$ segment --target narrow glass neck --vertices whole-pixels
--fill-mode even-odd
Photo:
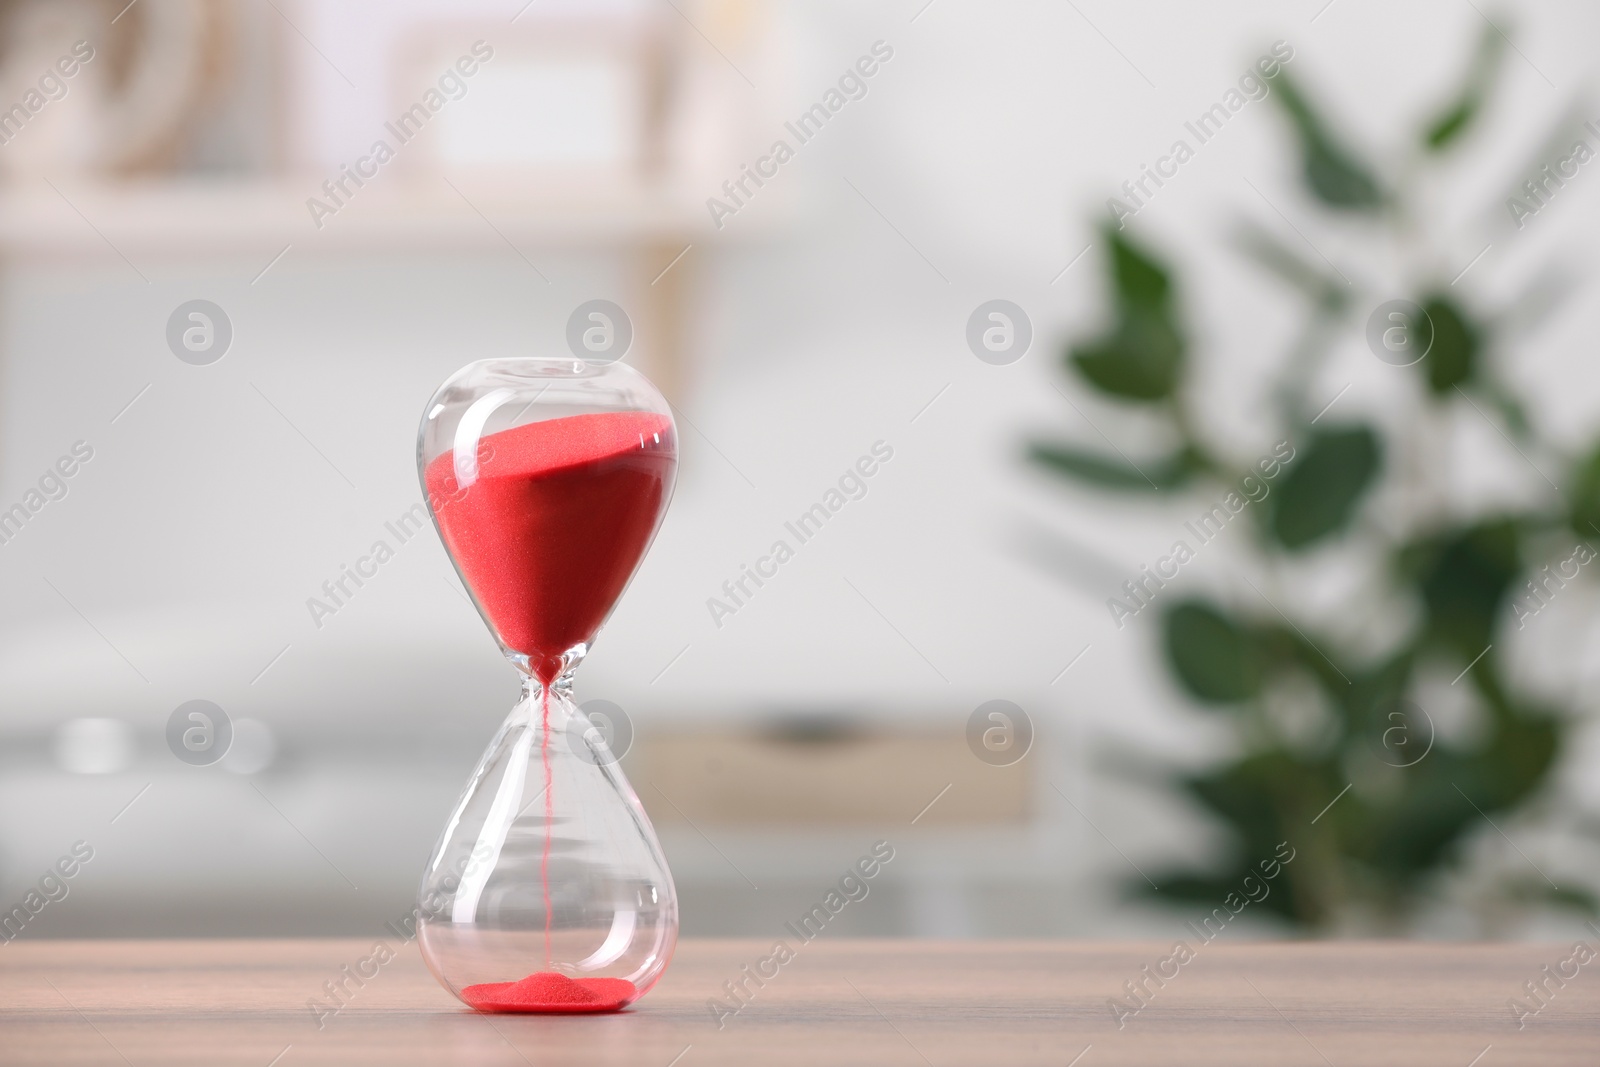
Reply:
[[[547,686],[552,693],[570,699],[574,674],[589,650],[588,643],[579,643],[563,652],[556,663],[549,665],[548,682],[541,678],[540,664],[525,654],[509,650],[504,653],[522,677],[524,698],[537,697]]]
[[[554,698],[572,701],[572,683],[575,671],[569,670],[545,686],[536,677],[525,673],[521,675],[522,687],[521,701],[538,703],[547,691]]]

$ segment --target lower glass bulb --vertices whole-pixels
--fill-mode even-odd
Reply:
[[[619,1010],[648,991],[668,964],[676,941],[678,920],[676,892],[654,831],[599,728],[574,703],[560,681],[546,690],[530,680],[520,701],[495,736],[453,812],[424,875],[419,899],[418,940],[425,960],[437,978],[466,1004],[483,1011],[538,1012],[587,1012]]]

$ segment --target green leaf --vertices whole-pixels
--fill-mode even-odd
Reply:
[[[1312,927],[1326,921],[1343,894],[1333,867],[1343,865],[1346,836],[1362,840],[1362,822],[1345,819],[1357,798],[1338,799],[1350,781],[1338,761],[1304,761],[1280,749],[1266,749],[1218,766],[1175,776],[1177,784],[1230,831],[1226,859],[1222,864],[1153,872],[1159,890],[1130,879],[1126,886],[1139,895],[1170,903],[1209,903],[1205,910],[1222,905],[1227,894],[1241,892],[1247,875],[1269,886],[1269,893],[1251,903],[1252,914],[1272,913],[1294,923]],[[1307,823],[1321,811],[1328,815],[1313,827]],[[1348,831],[1335,828],[1341,822],[1349,823]],[[1285,843],[1296,852],[1284,854]]]
[[[1160,401],[1170,397],[1180,381],[1186,345],[1176,325],[1171,305],[1172,289],[1168,269],[1112,228],[1105,231],[1110,253],[1108,266],[1115,305],[1115,325],[1098,337],[1073,345],[1068,353],[1069,361],[1095,389],[1119,399],[1138,402]]]
[[[1275,621],[1267,621],[1258,627],[1256,635],[1268,663],[1274,665],[1294,664],[1302,668],[1318,681],[1330,698],[1343,706],[1348,704],[1353,679],[1358,673],[1355,667],[1341,657],[1338,661],[1328,654],[1333,646],[1327,642],[1314,642],[1292,625],[1281,625]]]
[[[1404,791],[1369,810],[1365,836],[1351,842],[1357,857],[1383,875],[1394,886],[1414,885],[1421,873],[1438,866],[1473,824],[1481,824],[1482,818],[1454,784],[1459,782],[1464,792],[1471,794],[1473,786],[1463,761],[1439,745],[1425,759],[1404,771]]]
[[[1431,634],[1454,649],[1468,662],[1477,657],[1491,642],[1496,617],[1521,566],[1519,529],[1512,518],[1497,518],[1448,534],[1408,550],[1409,569],[1423,598]]]
[[[1469,834],[1485,828],[1484,820],[1525,800],[1546,781],[1560,746],[1558,722],[1547,715],[1520,709],[1496,720],[1496,729],[1470,754],[1461,754],[1437,744],[1425,759],[1405,769],[1404,790],[1380,808],[1369,838],[1360,844],[1361,858],[1397,884],[1413,883],[1425,872],[1441,863]]]
[[[1269,529],[1281,545],[1295,551],[1343,529],[1350,522],[1364,493],[1371,487],[1381,463],[1381,446],[1376,434],[1366,426],[1317,431],[1292,465],[1270,501]]]
[[[1478,356],[1482,346],[1479,331],[1467,319],[1455,303],[1442,296],[1433,296],[1424,301],[1423,308],[1432,326],[1432,342],[1422,366],[1426,371],[1430,388],[1436,394],[1441,394],[1472,379],[1477,370]]]
[[[1589,455],[1577,465],[1570,479],[1572,486],[1569,497],[1570,522],[1573,529],[1583,540],[1600,539],[1600,442]]]
[[[1417,722],[1416,706],[1407,699],[1415,660],[1411,648],[1402,648],[1387,659],[1360,667],[1349,665],[1341,678],[1329,671],[1319,655],[1314,660],[1305,649],[1297,649],[1297,658],[1317,675],[1325,691],[1338,707],[1346,736],[1363,738],[1390,763],[1406,763],[1426,742],[1427,722]]]
[[[1185,451],[1173,456],[1145,460],[1136,466],[1122,456],[1110,457],[1065,444],[1035,443],[1029,447],[1028,457],[1031,461],[1089,484],[1106,488],[1144,491],[1176,489],[1188,483],[1198,469],[1191,454]]]
[[[1459,100],[1452,108],[1437,119],[1424,137],[1424,145],[1434,151],[1438,151],[1447,146],[1466,130],[1480,109],[1482,101],[1481,96],[1466,96]]]
[[[1329,141],[1319,140],[1304,145],[1305,156],[1304,169],[1307,185],[1318,197],[1331,206],[1355,210],[1371,210],[1383,202],[1376,182],[1360,164]]]
[[[1487,784],[1485,799],[1479,801],[1485,810],[1508,809],[1532,795],[1546,780],[1561,746],[1561,727],[1559,722],[1548,714],[1519,706],[1498,717],[1498,726],[1490,741],[1476,756],[1479,777]]]
[[[1442,743],[1433,745],[1426,757],[1404,768],[1401,792],[1369,809],[1367,832],[1350,842],[1355,858],[1383,876],[1396,889],[1412,888],[1431,870],[1447,860],[1471,834],[1487,829],[1484,820],[1525,800],[1548,779],[1560,742],[1558,722],[1546,714],[1517,708],[1495,719],[1495,729],[1470,753],[1463,754]]]
[[[1103,392],[1125,400],[1156,401],[1168,398],[1177,386],[1183,364],[1185,343],[1165,317],[1151,313],[1130,312],[1111,335],[1075,347],[1069,352],[1072,363],[1088,382]]]
[[[1301,145],[1304,177],[1310,190],[1328,206],[1338,209],[1371,211],[1382,205],[1384,199],[1381,189],[1369,169],[1338,143],[1326,124],[1284,70],[1270,78],[1277,99],[1291,120]]]
[[[1260,690],[1262,674],[1262,655],[1254,636],[1210,604],[1203,601],[1186,601],[1171,608],[1164,617],[1166,650],[1169,661],[1180,682],[1197,699],[1213,703],[1236,703],[1253,697]]]
[[[1148,253],[1134,245],[1118,229],[1106,227],[1104,232],[1109,242],[1111,253],[1111,275],[1119,307],[1123,311],[1139,310],[1166,314],[1170,307],[1171,286],[1169,272]]]
[[[1322,764],[1301,762],[1280,750],[1268,750],[1178,779],[1186,791],[1227,826],[1234,839],[1230,852],[1234,856],[1229,891],[1238,892],[1246,874],[1264,882],[1262,864],[1276,860],[1280,841],[1305,839],[1301,820],[1314,814],[1338,793],[1345,782],[1334,780],[1338,772]],[[1315,922],[1319,917],[1321,891],[1311,886],[1303,894],[1290,890],[1298,869],[1304,870],[1304,862],[1281,865],[1270,895],[1258,905],[1293,921]],[[1175,873],[1159,879],[1160,895],[1179,894],[1194,887],[1193,880],[1187,884]],[[1207,873],[1190,876],[1196,881],[1206,879]],[[1213,906],[1223,903],[1219,896]]]
[[[1478,115],[1498,68],[1506,40],[1492,24],[1485,27],[1459,93],[1453,102],[1444,109],[1430,125],[1423,138],[1424,145],[1431,151],[1439,152],[1453,144],[1471,125]]]

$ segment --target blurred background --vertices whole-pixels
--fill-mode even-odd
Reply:
[[[657,826],[679,887],[685,935],[776,935],[879,839],[897,854],[840,932],[916,936],[1177,936],[1285,850],[1295,856],[1229,935],[1549,936],[1580,928],[1600,884],[1595,553],[1600,521],[1592,269],[1600,115],[1586,96],[1600,11],[1574,0],[1501,4],[1303,0],[849,3],[826,0],[7,0],[0,16],[0,716],[0,904],[9,909],[79,840],[95,855],[24,937],[362,934],[406,913],[443,820],[518,689],[432,532],[397,536],[420,497],[413,458],[422,402],[459,365],[490,356],[562,354],[579,305],[612,300],[632,323],[628,356],[672,398],[684,449],[677,495],[660,536],[576,681],[578,698],[612,701],[632,727],[623,764]],[[188,700],[213,701],[232,725],[225,756],[197,767],[169,749],[168,719]],[[380,540],[394,554],[330,615],[311,603]],[[765,584],[727,591],[780,538],[797,550]],[[827,496],[874,449],[891,455],[843,506]],[[832,517],[802,545],[784,527],[820,501]]]

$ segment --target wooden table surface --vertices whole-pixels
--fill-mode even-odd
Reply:
[[[374,943],[360,940],[46,941],[0,943],[0,1064],[271,1065],[449,1064],[701,1067],[714,1064],[1039,1065],[1094,1067],[1116,1064],[1267,1065],[1440,1065],[1446,1067],[1600,1063],[1600,958],[1560,985],[1548,978],[1546,1005],[1519,1028],[1509,1000],[1572,955],[1571,946],[1324,942],[1205,944],[1149,1002],[1120,1029],[1107,1001],[1172,946],[1103,943],[856,941],[824,938],[803,946],[737,1015],[715,1023],[707,1001],[772,947],[757,941],[687,941],[658,988],[625,1014],[582,1017],[482,1016],[465,1010],[434,981],[409,943],[336,1014],[319,1020],[308,1004],[347,965],[370,955]]]

